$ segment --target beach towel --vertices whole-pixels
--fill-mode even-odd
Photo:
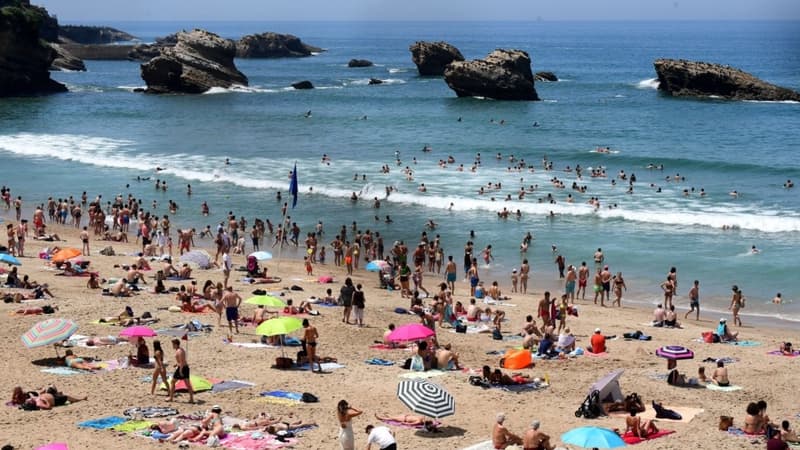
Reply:
[[[121,432],[129,433],[149,428],[154,423],[149,421],[143,420],[129,420],[124,423],[112,426],[110,430]]]
[[[651,440],[655,439],[671,434],[675,432],[674,430],[659,430],[658,432],[648,435],[645,439],[634,436],[631,432],[627,432],[621,437],[625,442],[630,445],[634,445],[642,442]]]
[[[107,429],[112,427],[123,423],[128,421],[128,419],[123,417],[115,416],[110,416],[108,417],[94,419],[82,422],[77,424],[78,427],[98,429]]]
[[[367,360],[364,363],[372,365],[389,366],[394,365],[394,362],[378,358],[371,358]]]
[[[733,385],[727,386],[719,386],[713,383],[708,383],[706,386],[707,389],[718,391],[729,392],[741,390],[743,388],[740,386]]]
[[[321,370],[325,372],[343,368],[347,366],[337,363],[329,362],[331,363],[320,363]],[[311,369],[310,365],[307,363],[300,366],[293,367],[294,370],[309,370]],[[318,368],[317,364],[313,365]]]
[[[231,345],[235,347],[244,348],[249,348],[272,349],[276,349],[281,347],[273,345],[252,342],[232,342],[225,340],[222,341],[225,343]]]
[[[420,372],[412,371],[414,372],[407,372],[399,375],[399,377],[409,379],[425,379],[444,375],[448,372],[436,369]]]
[[[302,397],[302,393],[298,392],[285,391],[281,390],[275,390],[262,392],[259,395],[263,397],[271,397],[288,399],[292,400],[301,401]]]
[[[492,442],[492,440],[487,440],[462,449],[463,450],[494,450],[494,446]]]
[[[68,376],[81,374],[85,374],[94,373],[91,371],[83,370],[66,367],[51,367],[39,370],[44,373],[54,374],[55,375]]]
[[[761,343],[757,341],[747,340],[744,340],[740,341],[728,341],[722,342],[725,344],[738,346],[743,347],[748,347],[759,346],[762,344]]]
[[[278,441],[276,437],[267,433],[253,432],[245,433],[228,433],[224,438],[220,440],[220,446],[225,448],[239,450],[268,450],[289,447],[297,444],[299,440],[291,438],[286,438],[284,442]]]
[[[213,385],[212,389],[212,393],[217,393],[226,391],[235,390],[252,387],[256,385],[250,382],[237,380],[227,380]]]
[[[606,358],[609,356],[607,352],[595,353],[594,353],[587,350],[583,352],[586,356],[602,358]]]
[[[170,407],[149,406],[147,407],[135,407],[129,408],[122,412],[124,416],[131,417],[154,418],[166,417],[178,414],[178,410]]]
[[[791,353],[793,354],[785,354],[778,350],[774,350],[776,351],[767,352],[768,355],[782,356],[791,357],[796,357],[800,356],[800,350],[796,350]]]
[[[546,384],[541,384],[532,382],[530,383],[519,384],[509,385],[490,385],[490,388],[494,388],[509,392],[513,392],[517,393],[534,391],[544,389],[549,386]]]
[[[374,344],[369,346],[370,349],[383,350],[408,350],[408,347],[400,347],[392,346],[385,344]]]

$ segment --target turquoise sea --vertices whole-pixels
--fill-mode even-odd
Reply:
[[[53,77],[69,85],[70,93],[48,97],[0,100],[0,181],[31,206],[52,197],[132,194],[148,205],[158,200],[158,214],[165,214],[168,199],[180,204],[177,223],[201,227],[221,221],[227,212],[280,222],[276,191],[288,191],[288,172],[296,162],[302,196],[291,214],[305,232],[322,219],[329,240],[342,225],[357,221],[359,229],[380,231],[387,239],[416,243],[427,219],[436,221],[446,252],[461,264],[463,246],[473,229],[477,248],[492,244],[496,260],[483,271],[483,278],[507,282],[511,269],[520,265],[519,243],[528,230],[536,237],[526,256],[533,267],[535,288],[559,289],[552,245],[576,266],[601,246],[612,272],[623,271],[628,284],[627,299],[650,305],[661,299],[660,283],[672,265],[679,269],[679,308],[686,308],[690,280],[700,279],[703,310],[726,311],[732,283],[743,288],[748,314],[800,321],[800,198],[798,188],[783,189],[787,178],[800,183],[800,104],[676,99],[658,93],[652,62],[660,56],[727,63],[774,83],[800,91],[800,25],[796,22],[320,22],[234,23],[130,22],[108,23],[148,41],[181,29],[201,27],[231,38],[262,31],[289,32],[326,51],[310,58],[235,61],[250,80],[249,88],[217,89],[199,96],[151,96],[131,92],[142,85],[137,62],[87,60],[87,73],[55,73]],[[418,77],[407,47],[416,40],[445,40],[458,47],[468,59],[481,58],[497,47],[528,50],[535,70],[554,71],[562,81],[536,84],[542,102],[508,102],[457,98],[441,78]],[[511,154],[535,166],[535,171],[508,171]],[[630,194],[626,181],[611,183],[621,169],[638,178]],[[355,69],[346,67],[350,58],[370,59],[375,67]],[[289,83],[308,79],[317,87],[312,91],[294,91]],[[497,219],[501,208],[521,211],[521,218]],[[582,181],[564,168],[580,164],[585,169]],[[608,178],[590,178],[590,168],[605,167]],[[521,201],[516,196],[521,186],[539,185]],[[169,183],[166,194],[153,190],[156,177]],[[779,291],[789,302],[778,307],[768,302]],[[208,201],[213,212],[207,219],[200,215],[200,202]],[[442,169],[436,162],[451,155],[457,162]],[[488,183],[501,183],[502,188],[477,194]],[[468,170],[479,152],[482,163],[475,173]],[[585,203],[593,195],[601,200],[597,210]],[[569,188],[574,181],[588,189],[584,194]],[[555,188],[549,181],[556,176],[567,188]],[[408,181],[401,169],[413,168],[413,181]],[[385,80],[383,85],[367,85],[370,77]],[[381,198],[381,209],[372,209],[372,197]],[[599,146],[612,148],[609,154],[592,152]],[[543,170],[543,159],[553,162],[553,171]],[[361,201],[350,202],[351,192],[361,193]],[[320,163],[323,153],[331,156],[331,165]],[[195,195],[187,198],[185,184],[191,184]],[[373,219],[392,216],[392,225]],[[388,175],[379,171],[385,163],[392,168]],[[663,165],[663,170],[648,170],[648,164]],[[151,177],[149,182],[136,182],[136,176]],[[386,198],[385,186],[398,189]],[[679,174],[685,181],[665,181]]]

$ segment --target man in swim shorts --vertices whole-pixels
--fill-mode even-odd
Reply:
[[[457,268],[452,255],[448,255],[448,262],[445,269],[447,285],[451,292],[454,292],[455,282],[457,278]]]
[[[189,403],[194,403],[193,398],[194,394],[190,379],[190,370],[187,362],[185,350],[180,347],[180,339],[176,338],[171,341],[174,351],[175,349],[176,368],[170,385],[168,401],[173,401],[174,397],[176,382],[183,380],[189,394]]]
[[[693,286],[690,290],[688,295],[690,300],[690,309],[685,315],[685,320],[691,312],[696,311],[696,320],[699,320],[700,309],[699,304],[699,280],[694,280]]]
[[[574,301],[575,295],[575,287],[577,275],[574,265],[569,265],[567,269],[566,279],[565,286],[565,292],[570,300],[570,301]]]
[[[222,303],[225,308],[226,316],[229,326],[229,332],[232,333],[235,326],[235,333],[239,334],[238,323],[239,314],[238,309],[242,300],[238,293],[233,292],[233,288],[230,286],[226,288],[221,300]]]

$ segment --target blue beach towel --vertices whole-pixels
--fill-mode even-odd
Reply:
[[[365,361],[366,364],[374,365],[389,366],[394,365],[394,362],[378,358],[372,358]]]
[[[283,344],[286,346],[301,346],[302,344],[299,339],[292,337],[285,337],[284,340]]]
[[[266,397],[270,397],[283,398],[300,401],[302,398],[302,393],[285,391],[279,390],[275,390],[273,391],[269,391],[261,392],[259,396]]]
[[[67,376],[82,374],[94,373],[92,371],[75,369],[67,367],[51,367],[49,368],[41,369],[41,372],[58,375]]]
[[[158,431],[152,431],[149,435],[151,438],[156,439],[165,439],[167,438],[171,435],[167,433],[162,433]]]
[[[82,422],[77,424],[78,427],[98,429],[101,430],[110,428],[128,421],[129,419],[117,416],[110,416],[105,418],[93,419],[88,421]]]
[[[747,347],[760,346],[761,344],[760,342],[748,340],[744,340],[742,341],[726,341],[725,343],[730,345],[734,345],[743,347]]]

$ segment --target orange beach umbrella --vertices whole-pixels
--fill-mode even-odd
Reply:
[[[80,249],[68,247],[63,249],[62,249],[57,252],[52,256],[51,261],[57,263],[61,263],[72,258],[79,256],[82,254]]]

